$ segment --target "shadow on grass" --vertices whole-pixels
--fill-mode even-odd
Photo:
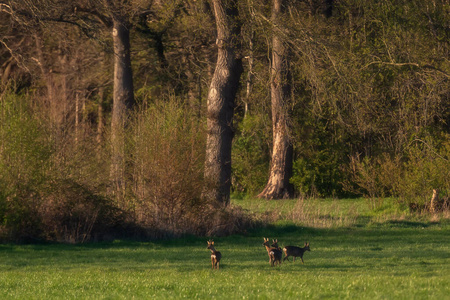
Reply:
[[[432,225],[434,225],[433,224],[421,222],[405,221],[401,221],[392,220],[382,223],[386,226],[396,228],[426,228]]]

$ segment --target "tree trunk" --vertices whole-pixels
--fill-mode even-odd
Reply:
[[[240,32],[241,26],[238,20],[238,15],[237,0],[213,0],[215,19],[216,17],[218,56],[216,66],[209,90],[207,102],[207,136],[205,170],[205,188],[203,192],[203,196],[212,203],[225,205],[229,205],[231,182],[231,150],[232,140],[234,132],[232,126],[236,94],[238,89],[240,77],[243,71],[241,58],[238,53],[240,49]]]
[[[244,104],[244,119],[247,115],[249,110],[249,104],[251,97],[253,81],[253,71],[254,59],[254,55],[253,51],[254,49],[253,45],[254,31],[252,30],[249,38],[249,42],[248,47],[249,45],[248,64],[248,70],[246,84],[246,94]]]
[[[285,9],[287,0],[274,0],[272,15],[272,20],[274,25],[273,40],[271,78],[271,96],[272,112],[273,144],[272,157],[268,182],[265,188],[257,197],[268,199],[275,199],[288,198],[293,196],[293,186],[289,182],[292,172],[293,148],[290,141],[288,123],[289,119],[288,110],[291,94],[290,74],[288,58],[288,50],[284,43],[280,38],[276,30],[279,26],[279,21]]]
[[[113,17],[113,32],[112,30],[114,49],[114,77],[113,104],[111,124],[111,139],[112,151],[110,177],[112,186],[111,191],[118,200],[123,199],[125,191],[125,168],[124,131],[126,127],[129,115],[129,111],[134,107],[134,98],[130,51],[129,33],[129,29],[124,21],[117,17]]]
[[[433,189],[433,194],[430,203],[430,213],[435,214],[439,211],[438,205],[439,199],[439,190],[437,189]]]

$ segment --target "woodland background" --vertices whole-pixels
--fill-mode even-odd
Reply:
[[[282,1],[254,0],[230,1],[184,0],[80,0],[76,1],[40,0],[2,1],[0,6],[0,238],[6,241],[36,241],[49,240],[73,242],[108,239],[115,236],[164,237],[183,234],[224,235],[252,226],[252,220],[240,209],[225,202],[220,205],[203,196],[207,182],[205,171],[208,108],[207,99],[217,62],[218,44],[214,5],[220,2],[234,5],[233,21],[239,23],[240,29],[233,37],[240,42],[234,54],[242,63],[242,73],[234,104],[230,184],[233,197],[251,197],[260,194],[268,180],[272,155],[273,134],[271,94],[273,36],[279,38],[287,50],[284,59],[289,65],[289,100],[285,104],[289,142],[293,150],[291,183],[297,197],[366,197],[372,199],[394,197],[399,204],[408,205],[415,214],[427,210],[434,189],[442,200],[448,198],[450,187],[450,2],[446,0],[367,0],[300,0]],[[122,34],[122,30],[128,31],[132,82],[125,82],[119,75],[115,60],[128,50],[117,48],[116,38]],[[281,18],[275,22],[272,16],[274,2],[281,2],[284,8]],[[127,110],[113,106],[121,96]],[[118,82],[122,82],[122,90],[117,90]]]

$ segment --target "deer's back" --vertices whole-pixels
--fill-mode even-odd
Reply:
[[[286,256],[300,256],[304,252],[302,248],[294,246],[285,246],[283,249],[284,252]]]

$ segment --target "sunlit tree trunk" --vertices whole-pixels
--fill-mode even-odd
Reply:
[[[248,69],[246,83],[246,94],[244,102],[244,117],[246,117],[248,113],[249,109],[249,103],[251,98],[253,82],[253,76],[254,54],[254,49],[253,45],[254,31],[252,30],[251,34],[250,34],[248,46],[249,47],[248,60]]]
[[[243,71],[242,66],[242,62],[239,54],[240,44],[240,34],[241,26],[238,19],[238,15],[237,0],[213,0],[214,13],[216,18],[218,55],[216,66],[209,90],[207,102],[207,136],[205,170],[205,188],[203,194],[210,202],[219,204],[228,205],[230,197],[231,177],[231,149],[233,134],[233,130],[232,126],[236,94],[238,89],[239,81],[241,75]]]
[[[271,94],[273,141],[272,157],[268,182],[265,189],[257,196],[261,198],[272,199],[288,198],[293,196],[293,185],[289,182],[292,172],[293,148],[290,140],[288,124],[289,123],[288,108],[291,96],[291,77],[289,68],[288,51],[284,41],[280,37],[276,29],[278,28],[280,18],[286,8],[287,0],[274,0],[272,12],[272,19],[274,26],[274,30],[272,42]]]

